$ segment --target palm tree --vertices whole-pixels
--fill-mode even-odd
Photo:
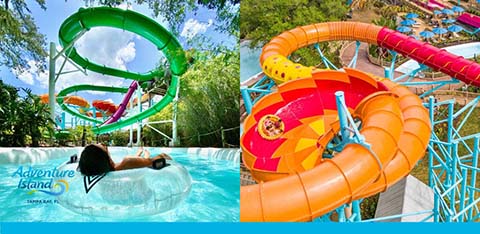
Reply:
[[[22,117],[25,124],[26,130],[30,136],[32,140],[32,147],[39,147],[39,141],[42,136],[42,131],[47,131],[50,137],[53,135],[53,129],[54,121],[50,117],[49,113],[50,113],[48,105],[41,103],[40,98],[36,95],[32,94],[30,89],[23,89],[27,95],[23,99],[24,105],[21,106],[23,114]]]
[[[21,128],[21,125],[17,124],[19,117],[19,103],[20,99],[18,93],[18,89],[12,86],[5,84],[0,80],[0,141],[0,146],[23,146],[25,142],[24,137],[24,133]]]

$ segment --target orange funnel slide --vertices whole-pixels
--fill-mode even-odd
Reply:
[[[84,107],[88,108],[89,106],[89,105],[88,101],[83,98],[79,96],[67,96],[63,98],[64,102],[68,104],[75,105],[80,107]],[[48,94],[44,94],[39,96],[42,103],[47,104],[49,103],[49,98]]]
[[[267,95],[254,105],[250,114],[244,122],[244,132],[241,139],[243,161],[259,184],[241,187],[240,212],[241,221],[310,221],[342,205],[383,191],[408,174],[413,167],[424,154],[430,138],[431,129],[429,116],[420,99],[406,88],[383,78],[372,76],[354,69],[346,68],[342,71],[321,70],[293,63],[286,58],[290,53],[306,45],[322,41],[337,40],[361,40],[376,44],[378,34],[383,28],[368,24],[343,22],[311,25],[295,29],[281,34],[265,46],[260,60],[265,73],[279,83],[290,81],[278,86],[278,91]],[[346,145],[341,152],[334,152],[332,158],[324,158],[328,144],[332,144],[339,131],[339,127],[335,97],[335,91],[344,91],[345,102],[353,117],[362,121],[360,133],[364,138],[367,145],[353,144]]]

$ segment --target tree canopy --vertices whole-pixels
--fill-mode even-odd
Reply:
[[[264,45],[275,36],[285,31],[300,26],[323,22],[334,21],[338,21],[344,19],[348,11],[348,7],[346,1],[330,0],[315,1],[303,0],[293,0],[289,1],[279,0],[265,1],[243,0],[241,6],[240,39],[250,40],[249,46],[252,48]],[[320,66],[321,61],[319,55],[312,45],[305,48],[300,49],[293,53],[291,59],[308,66]],[[323,53],[329,60],[338,65],[339,64],[337,44],[327,43],[322,43],[320,46]]]
[[[36,61],[36,65],[42,72],[46,67],[46,59],[47,55],[45,35],[39,32],[26,1],[24,0],[0,0],[0,66],[2,65],[22,71],[29,69],[28,60]],[[239,32],[239,13],[238,9],[240,0],[89,0],[86,5],[95,3],[108,6],[117,6],[124,3],[131,4],[147,4],[153,11],[154,17],[162,16],[169,22],[170,29],[177,35],[184,20],[188,11],[196,13],[200,5],[216,11],[216,16],[218,23],[215,27],[216,30],[238,36]],[[45,0],[34,0],[40,7],[45,10],[46,6]]]
[[[240,9],[241,14],[240,31],[241,29],[240,39],[246,39],[251,40],[251,46],[254,47],[265,44],[273,37],[284,31],[300,26],[322,22],[343,20],[348,11],[348,7],[346,1],[330,0],[315,1],[303,0],[293,0],[289,1],[279,0],[265,1],[247,0],[243,0]]]
[[[221,129],[236,128],[236,129],[225,134],[226,142],[233,145],[237,145],[239,141],[239,121],[239,104],[240,90],[238,78],[240,65],[240,57],[237,49],[223,53],[206,55],[203,59],[197,60],[193,66],[182,76],[178,117],[178,123],[183,145],[194,146],[212,146],[221,147]],[[211,134],[199,138],[196,136],[211,133]]]
[[[220,24],[215,25],[217,30],[228,33],[232,35],[238,35],[239,29],[239,11],[237,10],[240,0],[98,0],[99,4],[110,6],[117,6],[125,3],[130,4],[134,3],[139,4],[148,4],[149,8],[152,9],[155,17],[162,16],[169,22],[170,28],[174,33],[178,34],[181,24],[185,21],[186,13],[190,11],[196,13],[198,9],[198,6],[203,6],[211,10],[216,10],[217,20]]]
[[[0,65],[4,65],[11,68],[15,68],[21,71],[29,68],[28,60],[31,59],[37,62],[36,66],[42,70],[45,68],[45,58],[47,57],[45,36],[39,32],[33,18],[30,14],[31,12],[27,5],[26,1],[22,0],[0,0]],[[36,0],[42,9],[46,9],[45,0]]]
[[[179,145],[185,147],[200,146],[223,147],[222,140],[229,146],[238,146],[239,138],[239,85],[238,78],[240,62],[238,49],[229,50],[224,48],[223,50],[206,52],[190,51],[190,55],[194,58],[194,62],[180,80],[180,89],[177,113],[177,126]],[[142,131],[142,141],[149,146],[169,146],[169,139],[144,124]],[[149,118],[149,122],[172,119],[173,109],[172,104]],[[128,140],[128,132],[123,131],[112,135],[116,145],[125,145]],[[151,125],[170,137],[172,130],[172,122]],[[222,129],[225,130],[222,139]]]
[[[20,97],[18,89],[10,85],[4,84],[0,78],[0,99],[2,100],[0,103],[0,146],[25,146],[30,143],[33,146],[39,146],[39,142],[44,136],[51,137],[53,134],[53,120],[50,119],[48,105],[41,103],[39,97],[31,93],[31,90],[23,89],[22,90],[26,95],[22,98]]]

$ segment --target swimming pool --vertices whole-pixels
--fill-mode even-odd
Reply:
[[[114,221],[140,221],[169,222],[212,221],[229,222],[239,221],[239,149],[191,148],[147,148],[153,155],[163,152],[170,154],[175,161],[183,165],[189,172],[192,178],[192,184],[190,193],[180,205],[174,209],[163,213],[141,217],[129,217],[117,218],[95,217],[80,214],[56,204],[54,196],[40,193],[29,194],[23,189],[19,189],[19,177],[11,177],[20,166],[48,170],[63,163],[73,154],[79,154],[83,148],[38,148],[34,149],[22,148],[0,148],[0,201],[2,205],[0,212],[0,221],[8,222],[13,221],[71,222]],[[109,147],[111,155],[132,155],[136,152],[135,148]]]
[[[460,56],[462,56],[467,59],[472,58],[475,56],[480,56],[480,42],[472,42],[474,43],[469,43],[452,46],[442,48],[451,53]],[[408,61],[402,64],[394,70],[396,71],[404,73],[409,73],[416,69],[420,68],[420,67],[419,63],[414,60],[408,60]]]
[[[247,80],[252,76],[262,71],[259,64],[259,57],[261,52],[261,48],[257,48],[251,49],[248,46],[249,41],[244,41],[240,43],[240,83],[241,83]]]

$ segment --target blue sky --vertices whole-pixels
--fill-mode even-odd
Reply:
[[[131,33],[116,29],[108,28],[93,28],[82,37],[75,45],[80,53],[91,60],[108,66],[140,72],[145,72],[153,68],[162,56],[150,42]],[[33,0],[27,1],[40,32],[46,35],[47,43],[54,41],[58,46],[58,30],[64,19],[77,11],[81,7],[85,7],[84,1],[73,0],[63,1],[53,0],[47,1],[47,10],[42,10]],[[200,7],[196,15],[188,12],[185,21],[181,27],[179,39],[185,50],[190,48],[186,43],[187,39],[203,34],[208,36],[215,42],[233,46],[237,43],[236,39],[225,34],[219,33],[214,30],[214,25],[218,23],[215,19],[215,11]],[[0,77],[4,82],[18,87],[29,88],[36,94],[43,94],[48,92],[48,72],[40,73],[34,68],[22,73],[17,72],[7,67],[0,67]],[[56,86],[56,92],[73,85],[82,84],[92,84],[108,86],[128,86],[132,81],[119,78],[106,76],[89,71],[87,77],[78,72],[60,76]],[[90,101],[97,99],[111,100],[118,104],[123,96],[109,93],[80,92],[76,93]],[[151,10],[145,5],[133,5],[128,8],[153,18]],[[158,22],[167,28],[164,19],[154,18]],[[65,70],[73,69],[72,65],[67,64]],[[61,58],[57,63],[57,71],[62,62]],[[126,5],[121,7],[126,9]]]

